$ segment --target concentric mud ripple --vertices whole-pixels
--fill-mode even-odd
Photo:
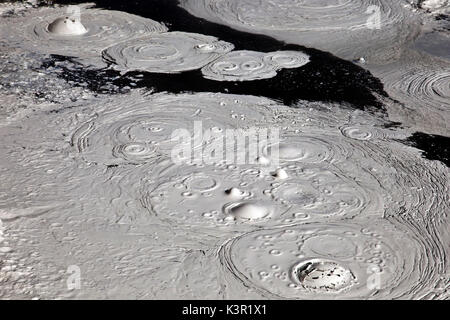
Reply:
[[[293,162],[297,161],[303,163],[318,163],[329,160],[334,157],[335,149],[329,142],[323,139],[307,135],[299,134],[297,136],[291,135],[282,135],[279,143],[267,146],[263,152],[270,156],[273,152],[274,148],[278,150],[278,156],[280,161],[285,162]]]
[[[335,0],[331,1],[317,0],[262,0],[258,1],[250,0],[182,0],[180,5],[194,15],[214,22],[234,27],[242,30],[269,35],[288,42],[324,49],[351,59],[369,55],[373,60],[378,59],[383,60],[400,50],[399,45],[417,31],[414,25],[417,17],[412,18],[413,14],[408,1],[364,0]],[[342,43],[346,43],[347,48],[343,48]],[[375,52],[383,57],[376,57]]]
[[[255,224],[266,224],[269,220],[279,218],[287,207],[275,203],[266,195],[261,192],[261,183],[270,186],[269,182],[264,180],[264,173],[256,168],[243,169],[233,165],[219,164],[213,167],[205,167],[201,169],[187,168],[183,170],[192,172],[181,177],[176,177],[158,185],[152,189],[145,185],[142,191],[143,197],[142,204],[153,214],[166,221],[190,227],[215,227],[246,223]]]
[[[332,125],[335,121],[343,123],[338,119],[333,119],[333,113],[330,112],[327,120],[327,112],[314,113],[313,110],[300,108],[295,110],[277,110],[276,120],[271,125],[282,127],[280,144],[285,145],[289,155],[301,154],[301,152],[291,152],[292,147],[299,141],[312,157],[283,157],[283,148],[280,148],[280,166],[286,170],[290,178],[295,180],[298,171],[300,180],[302,171],[316,169],[318,174],[322,170],[331,172],[357,184],[363,191],[350,191],[355,188],[343,189],[355,194],[360,199],[366,199],[362,203],[370,199],[369,203],[373,203],[372,209],[386,216],[398,216],[398,212],[403,212],[409,218],[421,216],[432,225],[442,223],[448,206],[447,194],[450,189],[450,185],[448,181],[448,169],[443,163],[428,161],[420,157],[420,151],[400,145],[397,140],[404,139],[411,134],[400,129],[393,131],[373,122],[368,122],[362,119],[353,123],[349,123],[339,129]],[[331,178],[330,185],[338,185],[333,183]],[[432,215],[436,219],[429,219]],[[427,185],[426,189],[421,187]]]
[[[384,139],[386,136],[386,131],[375,127],[367,126],[355,125],[357,126],[343,126],[340,128],[341,132],[344,136],[348,138],[357,140],[366,141],[376,139]]]
[[[102,97],[80,105],[75,103],[44,110],[34,117],[24,117],[19,124],[2,127],[2,159],[0,197],[0,252],[21,250],[18,270],[14,259],[1,266],[8,276],[4,296],[12,297],[18,287],[26,288],[28,296],[37,282],[8,277],[18,275],[26,267],[30,270],[55,265],[46,275],[48,285],[44,297],[53,298],[59,294],[53,287],[60,267],[66,265],[69,246],[72,258],[82,261],[83,278],[91,289],[84,293],[88,298],[97,295],[91,287],[100,271],[106,274],[105,286],[114,285],[105,295],[117,297],[114,288],[123,286],[127,277],[125,292],[140,297],[231,297],[248,298],[259,294],[258,298],[448,298],[449,236],[448,231],[450,178],[448,168],[440,162],[423,159],[418,150],[395,141],[393,132],[384,128],[368,113],[363,113],[370,121],[359,121],[361,114],[324,103],[319,111],[316,104],[304,102],[297,108],[288,109],[269,100],[253,97],[216,94],[163,94],[146,97],[132,94],[117,97],[109,106]],[[191,130],[193,121],[202,121],[203,129],[244,128],[251,126],[279,127],[281,131],[279,164],[274,167],[274,159],[266,155],[253,164],[176,165],[171,163],[170,152],[174,147],[169,135],[176,129],[185,128]],[[442,107],[436,100],[448,101],[447,81],[436,79],[430,90],[420,89],[431,103],[416,103],[418,107],[425,105],[424,112]],[[1,222],[8,221],[8,231],[17,227],[17,234],[2,241]],[[285,67],[295,67],[296,61],[277,57],[272,60]],[[76,153],[66,140],[73,126],[79,127],[72,138]],[[72,245],[63,245],[54,250],[55,241]],[[211,45],[197,47],[208,52]],[[400,127],[396,134],[407,134]]]
[[[308,108],[294,109],[270,104],[270,100],[224,95],[199,94],[195,95],[162,95],[127,108],[119,107],[89,122],[74,135],[73,141],[86,161],[108,164],[134,163],[139,164],[147,162],[148,166],[136,168],[138,179],[132,183],[133,195],[129,199],[144,218],[156,217],[168,223],[194,230],[201,228],[214,235],[217,227],[239,226],[240,230],[248,231],[261,226],[275,226],[330,221],[360,217],[399,217],[417,226],[425,223],[429,231],[443,223],[448,206],[446,196],[450,189],[447,168],[443,165],[422,159],[419,151],[391,139],[390,130],[362,123],[346,125],[346,128],[358,128],[358,132],[373,132],[372,138],[367,140],[365,135],[351,133],[348,138],[333,123],[332,118],[323,113],[318,125],[311,117],[314,113]],[[185,164],[174,171],[166,170],[157,175],[153,169],[158,161],[165,159],[170,162],[170,151],[173,145],[169,140],[171,129],[184,127],[194,119],[206,121],[204,127],[218,127],[218,122],[230,127],[240,127],[245,122],[242,118],[251,120],[255,126],[276,127],[280,129],[280,140],[278,144],[270,144],[262,149],[263,155],[252,163],[238,163],[217,159],[210,163]],[[273,146],[278,146],[280,159],[271,158]],[[132,181],[125,179],[123,189]],[[119,150],[131,153],[124,157]],[[240,108],[239,114],[234,113],[235,106]],[[295,117],[283,116],[295,112]],[[147,150],[156,153],[148,155]]]
[[[450,115],[450,74],[447,64],[437,61],[434,65],[427,64],[422,66],[416,64],[399,73],[398,68],[403,68],[398,64],[390,67],[382,77],[386,90],[393,98],[397,99],[403,104],[400,108],[393,105],[387,104],[390,116],[394,121],[401,120],[405,125],[415,127],[417,131],[421,131],[445,136],[448,135],[448,119]],[[411,56],[407,56],[407,59],[413,60],[421,57],[416,54]]]
[[[15,37],[24,38],[19,44],[40,52],[70,56],[81,58],[90,58],[97,59],[103,49],[115,43],[139,36],[140,36],[168,31],[166,27],[158,22],[122,12],[106,10],[81,8],[79,20],[79,24],[73,17],[73,13],[67,11],[69,7],[57,8],[42,8],[32,12],[26,18],[24,24],[17,27],[17,32],[10,33]],[[58,19],[74,21],[72,28],[61,28]],[[81,32],[84,28],[86,32]]]
[[[264,53],[252,51],[234,51],[202,69],[203,76],[206,78],[219,81],[239,81],[248,80],[246,81],[271,78],[276,76],[276,70],[272,66],[265,63],[264,60]]]
[[[142,203],[149,213],[171,224],[182,225],[191,228],[212,228],[211,231],[220,226],[231,226],[240,225],[245,231],[254,226],[278,226],[304,222],[321,221],[332,219],[351,218],[359,215],[380,217],[383,213],[383,197],[374,186],[378,181],[359,183],[341,173],[337,168],[325,166],[321,167],[309,167],[300,163],[288,165],[282,172],[286,175],[281,177],[263,165],[230,165],[218,163],[214,166],[207,166],[183,168],[181,176],[172,175],[163,182],[153,182],[142,186],[138,193],[142,195]]]
[[[304,53],[293,51],[281,51],[269,53],[265,53],[253,51],[241,50],[243,51],[234,51],[225,55],[217,60],[206,66],[202,70],[203,76],[208,79],[219,81],[248,81],[271,78],[276,76],[278,70],[284,68],[295,68],[303,66],[309,62],[309,57]]]
[[[253,28],[273,30],[294,30],[298,31],[307,30],[352,30],[365,28],[368,16],[366,13],[367,8],[372,4],[380,5],[383,1],[370,1],[366,3],[359,1],[340,0],[326,1],[303,0],[301,1],[291,0],[263,1],[241,0],[237,1],[223,0],[200,0],[198,4],[188,1],[181,1],[188,8],[201,8],[211,14],[219,16],[223,21],[227,21],[232,24],[241,24]],[[386,12],[389,13],[389,8],[385,8]]]
[[[116,158],[121,158],[132,163],[138,162],[145,161],[152,158],[155,154],[156,150],[155,146],[140,142],[130,142],[132,143],[127,143],[120,145],[114,147],[113,152],[113,156],[118,157]]]
[[[72,143],[86,161],[106,165],[125,163],[137,164],[163,158],[170,158],[174,147],[186,143],[193,149],[201,147],[207,138],[202,136],[206,130],[215,130],[220,131],[229,128],[246,127],[263,119],[267,108],[275,104],[270,100],[247,96],[241,96],[205,93],[192,95],[188,94],[174,95],[160,94],[145,98],[137,96],[119,99],[104,112],[84,124],[73,134]],[[185,129],[191,135],[191,139],[184,141],[175,140],[171,136],[181,129]],[[212,143],[213,137],[207,141]]]
[[[354,222],[330,224],[315,224],[299,225],[276,229],[268,229],[252,232],[234,239],[225,244],[220,251],[220,257],[224,265],[242,285],[258,292],[267,298],[310,299],[337,299],[360,298],[384,299],[389,298],[410,298],[429,290],[430,280],[439,277],[436,268],[431,266],[429,271],[416,266],[425,265],[433,258],[422,243],[416,239],[413,233],[405,233],[386,220],[376,220],[369,222],[370,227]]]
[[[290,208],[289,210],[290,218],[285,220],[292,222],[307,221],[319,221],[329,217],[333,217],[337,218],[342,217],[349,218],[362,214],[365,216],[381,214],[383,205],[383,200],[381,195],[375,192],[376,189],[368,183],[358,183],[342,174],[337,169],[331,170],[303,167],[299,170],[299,166],[288,166],[287,172],[289,176],[281,183],[276,184],[270,192],[272,199]]]
[[[264,58],[265,61],[279,69],[284,68],[297,68],[307,64],[309,61],[309,56],[301,52],[295,51],[279,51],[275,52],[267,53]]]
[[[450,72],[445,70],[436,71],[430,70],[420,70],[414,69],[402,74],[396,74],[396,79],[388,79],[387,86],[405,98],[405,103],[414,107],[421,108],[435,108],[441,110],[446,110],[450,105]]]
[[[103,51],[103,58],[108,62],[115,64],[118,69],[129,70],[139,70],[160,73],[171,73],[199,69],[226,53],[230,51],[235,47],[231,44],[223,41],[219,41],[217,38],[193,33],[177,32],[169,32],[131,40],[119,43]]]

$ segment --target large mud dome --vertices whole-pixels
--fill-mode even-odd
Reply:
[[[449,241],[450,183],[448,144],[448,61],[436,50],[424,51],[407,37],[416,29],[402,29],[446,13],[444,1],[423,1],[414,8],[375,0],[385,14],[382,19],[407,34],[386,33],[383,38],[401,55],[382,54],[378,64],[347,61],[309,47],[298,38],[295,45],[265,36],[280,28],[295,28],[320,38],[325,27],[332,37],[354,29],[355,37],[341,38],[343,51],[360,42],[359,50],[383,50],[375,44],[383,41],[361,25],[366,7],[359,1],[261,1],[262,14],[252,1],[189,1],[98,2],[98,8],[81,7],[80,19],[66,21],[67,7],[0,4],[0,179],[0,298],[33,299],[167,299],[450,299]],[[234,144],[221,144],[228,130],[266,134],[268,129],[275,129],[279,138],[261,145],[257,153]],[[258,16],[248,33],[194,17],[200,9],[208,13],[207,20],[218,17],[239,30],[235,17],[244,24]],[[323,12],[325,7],[334,12],[323,25],[313,19],[308,24],[299,13]],[[423,25],[443,35],[440,22]],[[183,130],[186,140],[173,140],[173,133]],[[193,153],[180,155],[173,150],[185,146]],[[80,284],[69,282],[78,271],[81,277]]]
[[[2,36],[9,38],[17,46],[27,47],[40,52],[73,56],[84,59],[86,63],[101,63],[99,52],[110,45],[139,36],[167,31],[166,27],[158,22],[117,11],[106,11],[95,9],[83,10],[83,14],[79,18],[75,16],[65,8],[49,8],[43,7],[34,12],[33,17],[28,16],[20,17],[23,23],[16,23],[14,32],[2,32]],[[88,6],[78,7],[80,11]]]

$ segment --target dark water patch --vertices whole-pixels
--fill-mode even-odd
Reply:
[[[430,160],[436,160],[440,161],[450,167],[450,137],[448,137],[437,135],[433,135],[420,132],[416,132],[403,142],[406,144],[414,147],[423,151],[423,156]]]
[[[120,80],[115,79],[121,75],[110,70],[80,70],[64,70],[75,74],[66,77],[79,78],[88,82],[90,89],[96,91],[108,86],[111,81],[116,85],[120,84],[124,87],[130,87],[129,78],[139,74],[143,76],[141,81],[138,81],[136,87],[146,87],[156,92],[166,91],[175,93],[184,92],[217,92],[237,94],[247,94],[267,97],[281,101],[289,105],[299,100],[338,102],[347,102],[360,109],[367,107],[383,108],[374,93],[387,97],[380,80],[371,75],[368,71],[353,63],[336,57],[329,53],[311,48],[286,43],[267,36],[238,31],[233,29],[192,16],[186,11],[178,6],[178,1],[174,0],[120,1],[116,0],[109,1],[99,0],[94,2],[101,8],[113,10],[118,10],[146,17],[166,24],[171,31],[183,31],[210,35],[234,44],[237,50],[251,50],[263,52],[269,52],[281,50],[295,50],[307,53],[310,57],[311,62],[305,66],[294,69],[286,69],[279,71],[276,77],[262,80],[225,82],[204,79],[199,70],[174,74],[160,74],[144,72],[129,72]],[[81,3],[85,1],[63,1],[57,1],[63,4]]]
[[[403,126],[401,122],[387,121],[389,122],[386,122],[383,126],[384,128],[389,129],[403,128]]]
[[[83,87],[100,94],[115,94],[128,92],[131,84],[132,80],[127,77],[121,76],[119,72],[105,68],[101,69],[87,68],[82,64],[78,62],[72,57],[57,55],[52,55],[47,59],[43,61],[42,68],[56,70],[59,77],[72,84],[75,86]]]
[[[444,14],[439,14],[434,18],[438,21],[446,21],[450,23],[450,15]]]

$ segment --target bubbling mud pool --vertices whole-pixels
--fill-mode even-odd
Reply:
[[[105,62],[123,73],[133,69],[150,71],[128,75],[149,82],[134,90],[125,76],[107,68],[104,73],[118,78],[119,94],[111,95],[92,91],[81,76],[76,82],[52,73],[68,61],[54,59],[54,64],[46,71],[39,89],[44,96],[55,91],[52,101],[45,100],[34,107],[14,105],[25,110],[20,116],[0,114],[2,181],[0,188],[0,263],[1,297],[44,298],[176,298],[371,299],[449,299],[448,254],[449,171],[444,162],[423,159],[420,144],[411,143],[418,135],[414,129],[387,121],[382,109],[378,113],[359,110],[357,105],[334,102],[340,99],[291,99],[288,106],[282,104],[281,94],[254,94],[255,82],[270,89],[274,82],[312,81],[322,61],[339,64],[327,77],[317,76],[311,86],[324,82],[332,84],[341,80],[335,73],[362,74],[356,67],[308,48],[286,45],[259,37],[246,48],[241,45],[252,36],[244,33],[234,42],[215,33],[215,26],[202,31],[190,24],[184,29],[166,29],[163,18],[152,20],[117,11],[87,8],[79,23],[64,27],[64,8],[43,8],[33,11],[40,21],[28,21],[24,37],[30,41],[4,55],[1,61],[15,58],[20,68],[2,68],[0,100],[13,96],[22,104],[28,105],[32,94],[22,97],[14,92],[14,81],[26,89],[26,79],[37,77],[43,57],[27,51],[72,55],[83,63],[101,64]],[[444,71],[408,72],[408,81],[389,86],[389,92],[408,92],[430,111],[444,110],[448,97]],[[220,145],[227,130],[253,130],[258,133],[270,128],[279,129],[279,139],[261,145],[258,156],[233,144]],[[267,3],[269,15],[255,21],[266,26],[277,14],[292,17],[295,29],[305,23],[290,0]],[[302,2],[300,7],[308,12],[328,10],[344,13],[351,8],[364,10],[359,2]],[[83,279],[82,290],[66,290],[67,265],[80,267]],[[355,31],[365,32],[360,25],[362,14],[345,23],[332,15],[327,27],[340,29],[355,24]],[[188,147],[201,161],[189,161],[189,157],[172,158],[174,147]],[[253,2],[239,8],[243,21],[255,14]],[[371,93],[377,80],[369,74],[361,85]],[[186,128],[188,140],[173,140],[173,132]],[[230,152],[243,162],[225,160],[216,151]],[[395,4],[382,8],[396,18]],[[147,84],[174,80],[171,86]],[[380,104],[393,102],[376,94]],[[104,31],[88,35],[102,24]],[[265,42],[273,44],[264,49],[256,47]],[[35,46],[37,38],[49,46]],[[0,45],[14,43],[9,36]],[[195,79],[201,88],[185,81]],[[374,107],[369,99],[361,104]],[[205,135],[207,128],[216,135]],[[312,22],[310,32],[317,32]],[[60,94],[71,98],[62,101]]]
[[[18,46],[45,53],[58,54],[76,57],[83,60],[87,64],[102,65],[99,55],[104,48],[121,41],[144,35],[164,32],[168,29],[158,22],[121,12],[96,9],[91,9],[87,6],[76,7],[78,11],[70,11],[70,7],[54,8],[40,8],[32,17],[25,15],[21,24],[17,24],[14,34],[5,33],[6,38],[9,34],[13,37],[10,41],[15,42]]]
[[[376,96],[386,96],[381,83],[368,72],[355,64],[335,57],[327,53],[297,45],[292,45],[267,37],[241,32],[195,18],[179,7],[174,0],[163,2],[153,0],[144,6],[139,3],[128,4],[120,9],[133,14],[143,15],[157,21],[162,21],[170,27],[171,33],[155,35],[156,38],[162,37],[165,41],[155,52],[149,51],[147,46],[143,44],[133,47],[134,40],[103,50],[104,61],[122,72],[115,72],[110,68],[92,68],[86,69],[84,65],[78,64],[70,68],[65,66],[65,62],[69,60],[72,65],[75,59],[60,56],[49,59],[49,63],[56,64],[54,68],[62,68],[60,76],[75,82],[87,82],[90,89],[100,92],[98,86],[113,87],[118,83],[121,88],[134,87],[144,87],[156,92],[216,92],[263,96],[282,101],[289,105],[300,99],[319,101],[345,101],[361,108],[371,106],[382,110],[382,105]],[[181,45],[170,42],[170,34],[176,34],[178,39],[191,43],[193,37],[206,38],[205,31],[221,43],[226,42],[233,45],[236,51],[250,52],[254,55],[266,57],[261,61],[252,59],[245,63],[245,56],[230,64],[226,61],[213,62],[203,68],[207,78],[198,70],[187,71],[174,73],[171,69],[184,66],[177,57],[186,57],[187,50],[198,58],[211,55],[221,56],[212,52],[208,55],[204,50],[212,50],[210,45],[200,45],[202,48],[176,48]],[[129,63],[135,69],[145,69],[145,65],[153,65],[153,73],[131,72],[124,74],[128,69],[122,63]],[[214,70],[217,65],[225,65],[219,62],[224,62],[231,73],[231,79],[225,74],[221,74],[220,69]],[[270,73],[272,77],[249,81],[253,75]],[[172,57],[177,64],[168,68],[168,63]],[[99,6],[109,8],[111,3],[99,2]],[[113,51],[113,59],[108,58],[108,51]],[[230,52],[228,56],[234,57],[236,52]],[[158,10],[147,10],[152,7],[158,7]],[[223,82],[223,75],[230,79]],[[114,59],[118,59],[119,65],[115,64]],[[125,57],[130,54],[128,61]],[[114,2],[113,7],[119,4]]]
[[[299,1],[293,0],[260,1],[246,0],[181,0],[180,5],[195,16],[242,30],[270,35],[290,43],[298,43],[334,52],[347,59],[354,59],[364,56],[369,56],[372,61],[385,61],[395,57],[403,44],[417,34],[417,21],[414,16],[410,1],[388,1],[380,0],[362,1],[338,0],[328,1],[306,0]],[[343,41],[346,45],[342,46]]]
[[[353,121],[340,129],[335,125],[348,117],[344,111],[340,116],[319,109],[307,108],[308,102],[296,109],[279,105],[268,99],[219,94],[161,95],[155,99],[150,97],[142,106],[152,104],[156,110],[170,110],[178,101],[195,101],[195,106],[202,112],[176,112],[171,119],[184,119],[183,113],[208,118],[220,110],[224,117],[222,124],[233,119],[233,113],[223,112],[238,105],[253,109],[252,121],[232,120],[232,124],[275,125],[283,129],[280,135],[280,162],[275,168],[267,167],[271,162],[270,153],[263,156],[266,160],[244,165],[226,164],[219,160],[210,165],[172,164],[165,154],[154,155],[159,161],[143,159],[140,166],[132,168],[123,165],[123,157],[112,170],[105,186],[114,196],[110,204],[115,212],[121,214],[110,219],[143,226],[157,224],[168,225],[182,233],[189,241],[226,242],[220,252],[220,264],[226,267],[224,277],[234,288],[247,287],[264,297],[277,298],[359,298],[374,294],[373,298],[419,298],[429,290],[421,285],[427,277],[432,280],[429,286],[435,286],[445,272],[446,250],[445,240],[433,232],[445,225],[447,211],[448,171],[444,165],[433,166],[418,157],[417,152],[396,142],[408,132],[383,128],[382,123],[376,127],[362,114],[353,114]],[[90,122],[74,135],[74,146],[87,145],[76,141],[90,141],[88,149],[95,150],[107,147],[101,154],[114,156],[115,145],[123,143],[115,138],[122,130],[101,128],[125,128],[128,139],[141,136],[137,132],[153,135],[152,124],[141,120],[143,108],[128,109],[129,103],[116,101],[117,107],[112,113],[114,117],[103,118],[102,113]],[[236,236],[245,238],[250,235],[292,228],[308,229],[316,224],[324,228],[323,238],[307,242],[312,246],[321,246],[302,254],[289,247],[299,245],[294,241],[284,242],[278,238],[270,245],[264,242],[268,253],[255,256],[254,265],[247,265],[248,257],[241,261],[231,248],[237,240],[226,240]],[[375,281],[378,277],[384,280],[383,290],[376,290],[366,281]],[[413,272],[414,266],[428,264],[433,258],[436,263],[432,268]],[[343,228],[342,234],[351,238],[337,241],[337,224]],[[91,163],[88,150],[78,147],[81,157]],[[122,127],[122,118],[135,119],[138,130],[130,123]],[[372,255],[369,248],[379,242],[381,253]],[[282,168],[285,174],[281,180],[276,168]],[[277,273],[276,281],[263,276]],[[307,235],[316,236],[316,231],[305,231]],[[247,118],[244,107],[241,120]],[[409,285],[400,285],[407,277]],[[97,134],[107,139],[95,139]],[[226,270],[230,271],[236,278],[230,277]],[[288,251],[290,259],[283,260]],[[361,238],[352,240],[357,233]],[[340,245],[331,246],[336,240]],[[103,145],[108,140],[112,143]]]
[[[429,279],[438,276],[428,271],[414,268],[417,263],[426,264],[432,257],[412,235],[407,235],[389,223],[377,221],[376,227],[360,225],[354,222],[322,224],[311,224],[275,229],[267,229],[250,233],[232,240],[221,248],[220,255],[225,267],[243,284],[269,298],[279,297],[284,298],[358,298],[368,296],[378,281],[383,281],[384,287],[376,292],[379,297],[407,297],[418,293],[413,289],[402,285],[405,279]]]
[[[297,68],[309,63],[309,57],[303,53],[290,51],[273,52],[266,54],[260,52],[246,51],[235,51],[218,59],[202,69],[202,73],[205,78],[220,81],[247,81],[271,78],[275,77],[278,69],[287,68]]]
[[[193,34],[178,32],[170,32],[155,36],[150,36],[146,38],[141,38],[121,43],[107,49],[103,52],[103,56],[106,61],[113,63],[120,68],[125,68],[128,70],[140,70],[161,73],[171,73],[198,69],[215,60],[222,55],[230,51],[235,47],[232,44],[221,41],[215,38],[198,34]]]
[[[109,165],[121,163],[140,163],[163,157],[170,159],[172,151],[178,142],[171,137],[175,130],[184,128],[192,133],[192,141],[186,141],[194,148],[202,147],[195,142],[202,132],[194,132],[194,122],[199,121],[204,129],[214,128],[223,131],[229,128],[244,128],[263,119],[265,110],[276,104],[276,102],[261,98],[232,95],[212,94],[201,94],[195,95],[185,94],[179,95],[157,94],[149,98],[139,97],[130,104],[121,102],[111,106],[106,113],[100,114],[77,130],[73,136],[72,143],[87,161],[96,163]]]

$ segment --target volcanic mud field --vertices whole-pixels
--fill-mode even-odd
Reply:
[[[91,4],[63,1],[50,5],[42,1],[0,3],[0,286],[1,299],[450,299],[449,169],[450,109],[449,4],[446,0],[389,1],[311,0],[198,0],[100,1]],[[257,156],[249,149],[221,143],[226,132],[252,132],[260,136],[275,128],[278,136],[261,147]],[[190,161],[190,154],[174,159],[174,150],[183,149],[200,156],[200,161]],[[174,140],[174,132],[187,132],[187,139]],[[232,154],[234,162],[217,155]]]

